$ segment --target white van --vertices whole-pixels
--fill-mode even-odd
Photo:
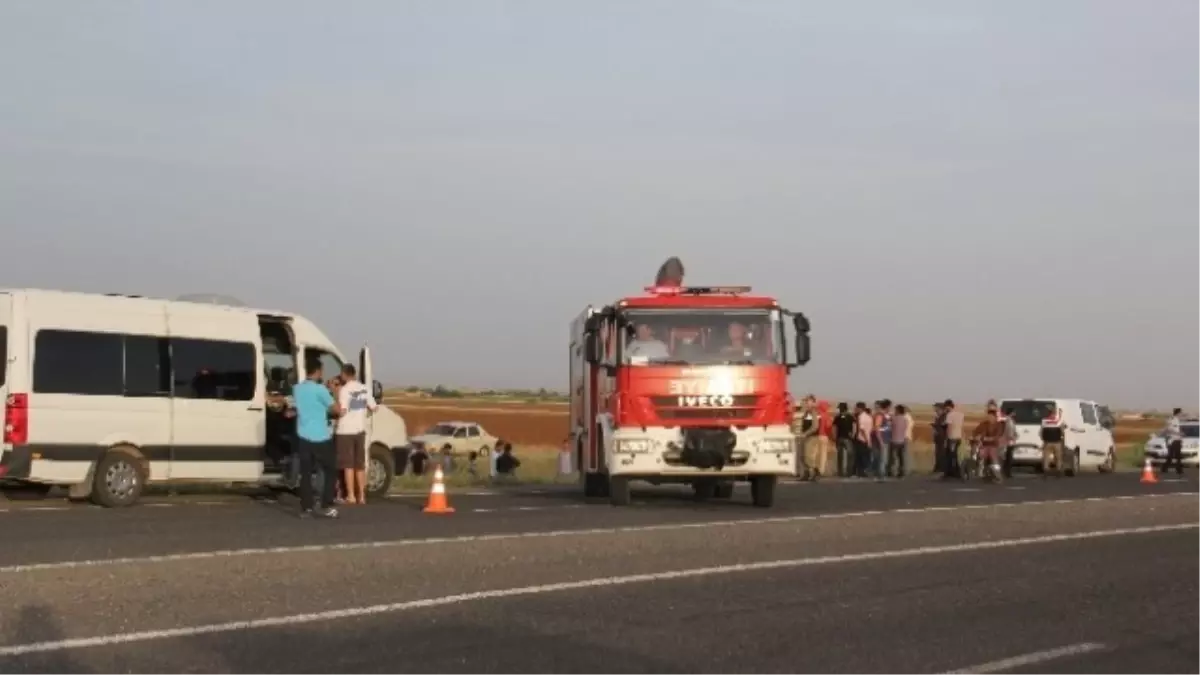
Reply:
[[[73,498],[90,497],[103,506],[124,506],[137,502],[147,482],[281,483],[295,423],[285,418],[281,404],[308,359],[320,360],[327,378],[339,373],[344,357],[318,327],[300,315],[235,306],[121,296],[24,289],[0,291],[0,394],[5,402],[3,443],[0,447],[0,481],[48,491],[52,485],[70,486]],[[408,436],[403,418],[381,405],[368,426],[368,488],[374,496],[388,491],[397,465],[407,458]],[[373,385],[377,400],[382,394],[381,384],[372,380],[369,350],[363,347],[357,363],[360,379]]]
[[[1065,473],[1072,475],[1079,469],[1094,468],[1102,472],[1112,472],[1116,465],[1115,440],[1112,432],[1113,418],[1107,407],[1088,400],[1039,397],[1035,398],[1009,398],[1000,400],[1000,408],[1005,414],[1013,417],[1017,428],[1017,436],[1012,457],[1012,465],[1040,467],[1042,458],[1041,421],[1056,407],[1062,410],[1066,426],[1063,443],[1068,451]]]

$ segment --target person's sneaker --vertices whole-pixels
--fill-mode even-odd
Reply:
[[[328,507],[319,512],[320,517],[332,519],[337,518],[339,514],[337,509],[332,507]]]

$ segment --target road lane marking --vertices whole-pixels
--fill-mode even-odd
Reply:
[[[1037,664],[1056,659],[1088,653],[1104,649],[1104,645],[1099,643],[1078,643],[1057,648],[1040,651],[989,662],[950,672],[955,673],[994,673]]]
[[[622,586],[643,583],[689,579],[728,574],[797,568],[851,562],[885,560],[951,553],[999,549],[1041,544],[1198,529],[1200,523],[1191,523],[1104,530],[939,546],[931,546],[875,552],[745,563],[620,576],[613,576],[549,584],[473,592],[402,602],[193,626],[0,646],[0,658],[51,652],[228,633],[237,631],[306,624],[449,606],[480,601]],[[994,672],[978,668],[1014,667],[1039,661],[1019,662],[1033,657],[1050,658],[1067,655],[1064,648],[975,666],[971,672]]]
[[[378,549],[441,544],[455,544],[510,540],[593,536],[696,529],[714,527],[729,527],[797,523],[809,521],[836,520],[894,514],[914,514],[961,510],[961,506],[931,506],[914,509],[879,510],[775,517],[607,527],[599,528],[549,530],[412,539],[378,540],[373,541],[234,549],[223,549],[147,556],[16,564],[0,567],[0,574],[135,564],[151,564],[264,555]],[[1065,501],[1030,501],[975,505],[975,508],[1038,506]],[[1197,496],[1198,492],[1174,492],[1139,495],[1138,500],[1179,496]]]

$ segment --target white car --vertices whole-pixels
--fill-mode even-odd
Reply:
[[[1041,421],[1056,407],[1062,410],[1065,423],[1064,444],[1067,450],[1065,473],[1072,476],[1077,470],[1093,468],[1103,472],[1112,472],[1116,465],[1115,440],[1112,431],[1112,416],[1107,407],[1088,400],[1040,397],[1036,398],[1009,398],[1000,400],[1001,411],[1014,418],[1017,430],[1012,459],[1012,466],[1042,467]]]
[[[484,457],[496,446],[497,438],[486,431],[478,423],[462,421],[447,421],[433,425],[422,434],[410,439],[413,450],[424,450],[428,453],[441,452],[453,455],[467,455],[471,452],[475,452]]]
[[[1183,436],[1182,449],[1183,465],[1194,467],[1200,466],[1200,420],[1184,420],[1181,425],[1181,429]],[[1149,436],[1144,448],[1144,456],[1150,459],[1153,464],[1160,465],[1165,462],[1167,455],[1167,443],[1162,430]]]

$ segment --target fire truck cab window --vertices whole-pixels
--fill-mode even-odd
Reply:
[[[782,363],[782,356],[778,347],[782,341],[781,325],[776,317],[765,310],[630,310],[626,316],[627,323],[635,328],[623,336],[622,362],[629,365],[711,365],[734,364],[761,365]]]

